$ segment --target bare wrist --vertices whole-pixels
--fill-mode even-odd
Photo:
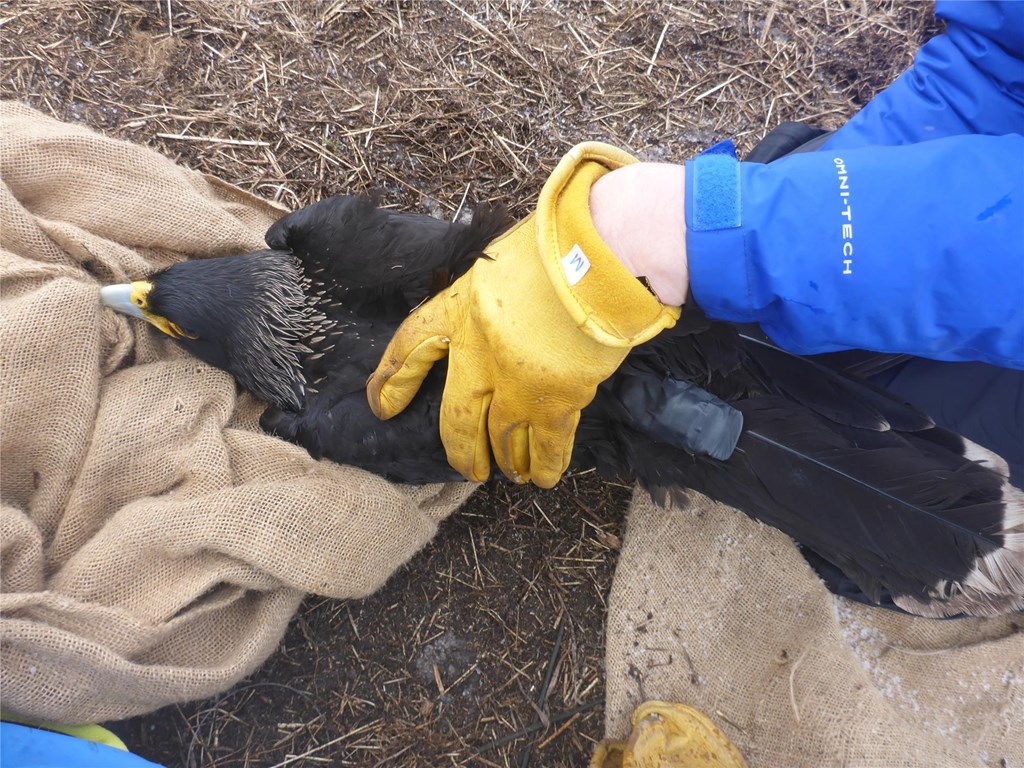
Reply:
[[[682,165],[655,163],[638,163],[612,171],[600,178],[593,186],[590,193],[591,214],[596,230],[611,250],[632,274],[645,278],[662,303],[672,306],[683,305],[688,291],[688,275],[685,244],[685,171]]]

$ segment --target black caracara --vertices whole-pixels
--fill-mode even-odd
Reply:
[[[781,351],[759,335],[705,317],[689,306],[676,326],[635,349],[583,412],[573,455],[573,468],[595,467],[611,476],[631,476],[660,498],[695,488],[791,535],[834,589],[926,616],[988,615],[1024,609],[1024,499],[1006,480],[1004,464],[965,439],[935,426],[926,414],[842,370],[839,357],[800,358]],[[263,428],[307,448],[312,455],[361,467],[397,481],[417,483],[454,479],[439,437],[439,405],[447,366],[436,365],[408,410],[388,421],[377,421],[368,407],[364,386],[395,330],[411,309],[463,273],[509,223],[501,209],[481,207],[469,223],[451,224],[422,215],[385,211],[365,197],[333,197],[284,217],[266,233],[270,249],[240,256],[182,262],[132,284],[103,288],[103,300],[116,309],[147,320],[198,357],[232,374],[241,386],[271,404],[260,421]]]

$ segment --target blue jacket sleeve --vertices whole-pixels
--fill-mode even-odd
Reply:
[[[941,360],[978,360],[1005,367],[1024,368],[1024,136],[972,136],[949,137],[907,146],[855,148],[794,155],[767,165],[742,163],[726,155],[702,155],[687,164],[687,254],[693,298],[711,317],[738,322],[757,322],[778,344],[796,353],[809,354],[855,348],[904,353]]]
[[[738,163],[724,156],[701,156],[687,165],[687,252],[693,296],[715,318],[758,323],[776,342],[796,352],[812,353],[854,348],[906,353],[943,360],[977,360],[1024,369],[1024,139],[1024,4],[1013,2],[940,2],[935,13],[947,22],[947,32],[922,46],[913,66],[830,138],[818,154],[793,156],[767,166]]]
[[[909,144],[953,135],[972,134],[1004,135],[1024,131],[1024,5],[1016,0],[1010,2],[937,2],[936,15],[947,22],[947,32],[923,44],[910,68],[837,131],[826,144],[826,148],[848,148],[871,145]]]

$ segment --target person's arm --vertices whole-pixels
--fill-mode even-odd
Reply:
[[[1018,0],[995,2],[936,2],[936,15],[947,22],[947,30],[921,47],[912,66],[829,138],[826,150],[866,146],[910,144],[954,135],[973,134],[1002,135],[1021,132],[1024,127],[1024,9]]]
[[[638,164],[607,174],[591,190],[591,206],[597,231],[633,274],[646,275],[663,303],[678,304],[690,293],[698,305],[714,319],[758,323],[779,346],[804,355],[853,348],[905,353],[942,360],[978,360],[1005,367],[1024,368],[1024,136],[962,136],[902,147],[877,147],[794,155],[767,165],[740,163],[727,155],[702,155],[688,163],[684,174],[682,166]],[[671,213],[685,206],[685,224]]]
[[[818,155],[787,158],[767,166],[731,163],[736,183],[726,192],[709,182],[722,176],[708,173],[704,184],[686,180],[688,223],[697,209],[698,231],[686,231],[668,217],[684,205],[682,166],[644,164],[619,170],[598,181],[591,196],[595,225],[633,274],[646,274],[663,302],[681,303],[689,287],[687,258],[693,262],[694,295],[709,313],[722,319],[760,321],[778,343],[800,352],[860,347],[954,360],[977,359],[1020,368],[1024,295],[1020,183],[1024,169],[1019,135],[1000,141],[990,137],[1021,132],[1024,120],[1024,16],[1018,4],[1006,2],[938,2],[935,13],[949,24],[946,32],[921,47],[913,66],[830,138]],[[858,255],[849,266],[840,260],[842,281],[833,284],[831,252]],[[732,205],[743,226],[733,229],[722,225],[723,206]],[[937,147],[879,149],[944,139]],[[691,171],[701,164],[730,163],[722,158],[691,160]],[[836,159],[857,172],[840,179]],[[626,218],[642,223],[643,237],[638,239]],[[849,221],[845,219],[845,201],[852,201]],[[838,188],[855,182],[857,190]]]
[[[794,155],[767,165],[738,163],[722,156],[698,157],[687,165],[687,253],[690,287],[696,301],[711,317],[738,322],[757,322],[778,344],[793,352],[808,354],[854,348],[907,353],[940,360],[978,360],[1005,367],[1024,368],[1024,136],[957,136],[903,147],[875,147]],[[722,218],[735,209],[742,224]]]

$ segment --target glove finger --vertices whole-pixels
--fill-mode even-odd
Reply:
[[[518,483],[532,482],[542,488],[551,488],[558,482],[570,463],[575,434],[580,418],[580,411],[557,414],[545,414],[549,417],[543,425],[535,414],[532,423],[518,418],[516,414],[497,403],[492,403],[488,423],[488,431],[495,462],[506,477]]]
[[[580,410],[567,415],[562,425],[553,429],[532,424],[529,429],[529,469],[532,482],[542,488],[551,488],[555,486],[567,469],[571,460],[576,430],[580,419]]]
[[[486,427],[495,462],[500,470],[509,480],[521,484],[530,481],[530,462],[528,429],[529,423],[521,414],[519,409],[506,405],[509,401],[508,397],[492,402]]]
[[[434,302],[429,302],[408,317],[399,328],[388,345],[376,369],[369,379],[366,388],[369,407],[378,418],[389,419],[405,409],[418,391],[423,381],[435,362],[445,357],[449,351],[450,337],[439,329],[441,324],[434,315]]]
[[[491,472],[491,455],[488,437],[487,423],[493,395],[490,391],[478,397],[463,398],[456,394],[449,394],[452,387],[446,382],[445,392],[442,397],[440,417],[440,431],[449,464],[467,479],[472,481],[483,482],[489,479]],[[449,368],[449,380],[452,373]]]

